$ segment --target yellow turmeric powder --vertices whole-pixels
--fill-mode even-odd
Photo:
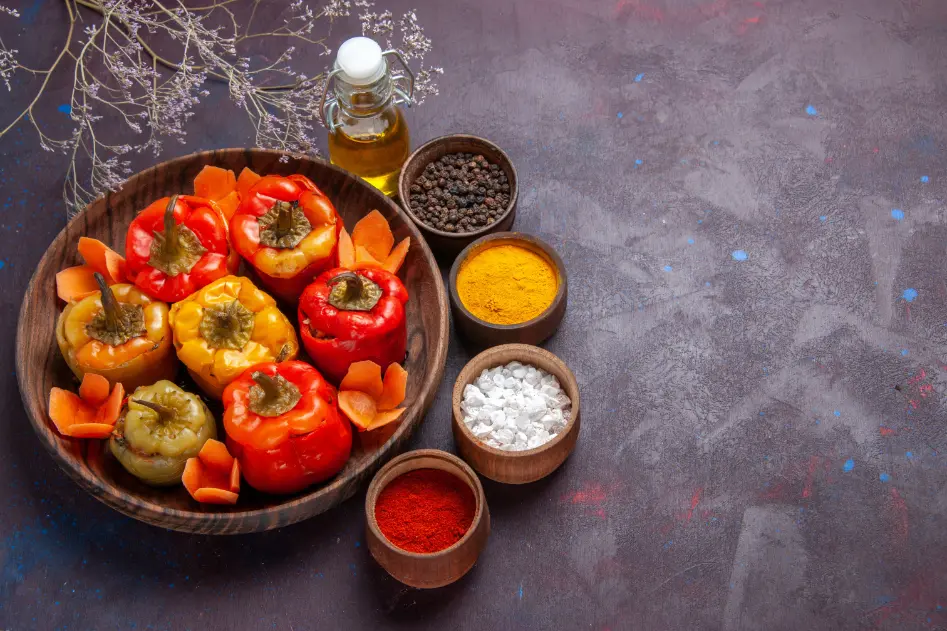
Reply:
[[[543,257],[529,249],[515,245],[498,245],[476,252],[461,265],[456,281],[458,294],[465,308],[478,318],[493,324],[510,325],[525,322],[539,315],[551,305],[558,290],[557,271]]]

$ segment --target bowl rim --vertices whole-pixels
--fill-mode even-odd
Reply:
[[[329,489],[341,488],[349,482],[337,476],[292,495],[280,496],[287,500],[267,507],[236,511],[206,510],[190,510],[171,508],[143,498],[132,492],[125,492],[78,465],[75,458],[63,457],[57,447],[63,438],[48,424],[46,410],[37,408],[26,394],[29,389],[24,370],[17,369],[17,383],[23,408],[42,445],[60,467],[85,490],[115,510],[151,525],[196,534],[243,534],[287,526],[310,518],[318,513],[260,527],[247,529],[236,528],[225,532],[187,527],[188,523],[212,524],[219,520],[234,523],[249,519],[257,519],[277,512],[295,508],[317,500],[318,494]],[[254,153],[279,159],[285,156],[295,160],[315,162],[326,168],[353,178],[353,185],[371,187],[368,183],[325,160],[302,154],[266,149],[233,147],[195,152],[162,161],[132,175],[121,183],[121,187],[138,184],[138,180],[146,181],[172,163],[201,158],[214,165],[217,154],[235,152],[246,154]],[[18,314],[15,359],[17,367],[25,364],[24,347],[20,342],[27,328],[26,310],[35,289],[37,274],[50,257],[53,246],[68,239],[73,227],[83,225],[89,208],[99,203],[107,203],[111,193],[106,192],[93,200],[68,221],[52,240],[35,267],[23,296]],[[436,377],[429,385],[423,385],[417,396],[419,421],[406,430],[399,428],[377,451],[383,450],[407,431],[409,435],[416,425],[422,422],[436,395],[437,387],[443,379],[448,345],[444,344],[439,357],[432,368]],[[403,216],[409,231],[417,231],[416,225],[391,198],[377,191],[395,213]],[[419,251],[433,270],[440,269],[423,236],[419,234]],[[438,301],[442,307],[447,307],[447,298],[441,275],[436,272],[433,276]],[[367,458],[355,469],[347,473],[347,477],[357,477],[379,463]],[[439,333],[442,339],[449,339],[449,321],[445,318]],[[358,487],[354,487],[346,499],[350,499]]]
[[[510,231],[505,231],[485,235],[472,242],[454,259],[449,273],[448,288],[451,304],[456,308],[467,318],[482,327],[502,331],[513,331],[527,328],[545,319],[565,298],[568,286],[568,282],[565,264],[555,250],[545,242],[532,234]],[[541,249],[552,262],[555,267],[560,280],[555,296],[547,308],[533,318],[517,324],[495,324],[482,319],[475,315],[467,309],[460,298],[457,288],[457,278],[461,265],[475,250],[492,241],[498,240],[523,241]]]
[[[452,409],[453,423],[470,441],[475,447],[495,456],[514,459],[532,457],[550,449],[562,441],[574,430],[580,411],[581,400],[578,384],[574,374],[560,357],[549,351],[540,347],[527,344],[511,343],[488,348],[469,360],[459,374],[452,390]],[[537,351],[547,359],[560,367],[574,384],[576,395],[572,401],[572,412],[566,426],[553,438],[540,446],[525,450],[515,451],[506,451],[488,445],[475,436],[463,421],[460,403],[464,387],[471,381],[461,380],[468,375],[473,376],[473,364],[483,356],[501,351],[512,350],[520,351],[525,348],[529,348],[531,352]],[[516,359],[522,363],[529,363],[528,360]]]
[[[406,452],[390,460],[374,475],[366,491],[365,508],[366,525],[377,539],[390,551],[409,558],[426,560],[446,557],[467,543],[478,529],[488,508],[485,493],[478,475],[464,460],[453,454],[439,449],[419,449]],[[385,487],[400,476],[396,476],[380,487],[380,480],[392,469],[401,463],[424,457],[440,458],[462,470],[473,483],[467,486],[472,486],[477,505],[474,517],[463,537],[449,547],[430,553],[419,553],[403,549],[393,544],[383,533],[377,523],[374,513],[377,497]]]
[[[443,135],[432,139],[423,144],[413,151],[404,163],[399,178],[399,196],[401,201],[400,205],[411,220],[421,229],[443,238],[464,239],[477,238],[488,234],[500,224],[515,208],[518,198],[518,175],[511,159],[500,147],[491,141],[476,135],[461,133]],[[500,154],[504,163],[499,166],[505,170],[508,179],[512,179],[510,199],[503,213],[496,218],[493,223],[472,232],[457,233],[444,231],[428,225],[415,215],[410,207],[410,197],[408,196],[410,184],[406,182],[405,174],[408,166],[419,157],[420,152],[431,146],[453,139],[460,139],[484,144]]]

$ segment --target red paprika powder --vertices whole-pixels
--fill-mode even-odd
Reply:
[[[446,549],[461,539],[471,526],[476,510],[476,502],[471,488],[455,475],[442,470],[429,468],[410,471],[391,481],[379,494],[375,508],[375,519],[382,533],[392,544],[407,551],[419,553],[431,553]]]

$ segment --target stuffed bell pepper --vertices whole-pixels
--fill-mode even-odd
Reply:
[[[273,493],[292,493],[330,478],[343,468],[349,456],[352,443],[352,431],[348,422],[341,417],[337,407],[336,391],[314,368],[300,361],[287,361],[280,363],[265,363],[251,367],[227,387],[223,396],[225,428],[228,448],[237,460],[246,481],[257,490]]]
[[[112,453],[125,469],[145,483],[154,486],[165,486],[180,483],[188,459],[197,456],[207,440],[216,438],[215,420],[209,409],[197,395],[186,392],[170,381],[162,380],[152,385],[137,388],[129,397],[126,408],[113,429],[109,445]]]
[[[245,277],[226,276],[211,283],[187,298],[173,305],[170,315],[174,344],[179,359],[184,363],[199,386],[212,397],[220,398],[226,386],[250,366],[262,362],[282,361],[295,358],[299,348],[295,331],[291,323],[277,307],[274,299],[256,287]]]
[[[289,302],[295,302],[306,286],[321,272],[334,266],[337,255],[338,236],[342,226],[342,222],[330,200],[306,177],[299,175],[282,176],[271,175],[263,177],[251,187],[230,222],[235,250],[255,268],[263,286],[275,296]]]
[[[106,378],[112,386],[120,382],[126,391],[160,380],[174,378],[177,368],[173,350],[168,305],[153,299],[132,285],[126,284],[107,285],[103,275],[96,273],[95,279],[99,287],[98,291],[78,301],[67,304],[57,320],[56,339],[65,361],[76,376],[81,380],[86,373],[98,374]]]
[[[157,200],[137,215],[130,225],[126,239],[126,261],[128,277],[144,292],[162,301],[173,303],[185,298],[213,281],[236,271],[240,259],[230,246],[228,225],[221,211],[211,201],[198,197],[178,195]]]
[[[408,299],[408,291],[395,275],[380,269],[362,269],[354,271],[339,268],[321,274],[305,291],[300,299],[298,314],[303,344],[316,367],[333,383],[339,383],[353,362],[370,360],[380,365],[383,371],[392,363],[400,363],[405,357],[407,341],[405,304]]]

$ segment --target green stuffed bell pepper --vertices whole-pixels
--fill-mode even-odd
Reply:
[[[170,381],[162,380],[150,386],[139,387],[129,396],[126,407],[116,424],[110,439],[110,450],[127,471],[147,484],[154,486],[166,486],[180,483],[187,459],[197,456],[205,442],[217,436],[216,424],[211,412],[197,395],[186,392]]]

